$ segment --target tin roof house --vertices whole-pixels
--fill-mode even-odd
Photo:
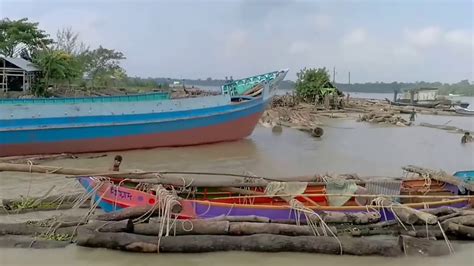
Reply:
[[[10,90],[15,91],[29,91],[34,81],[36,75],[39,71],[39,68],[33,63],[22,58],[0,57],[0,89],[5,92]]]

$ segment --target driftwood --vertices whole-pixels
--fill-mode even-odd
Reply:
[[[447,229],[448,231],[455,234],[456,235],[461,236],[468,239],[474,239],[474,227],[462,225],[463,224],[451,223],[453,222],[449,223],[448,222]]]
[[[444,182],[455,185],[459,187],[463,187],[471,191],[474,191],[474,184],[470,184],[463,181],[443,171],[434,171],[434,170],[416,166],[412,165],[407,165],[409,166],[402,167],[402,169],[408,172],[415,173],[422,176],[431,178],[432,179]]]
[[[324,222],[329,223],[344,223],[363,224],[374,223],[379,221],[381,217],[376,213],[372,212],[364,213],[351,213],[335,212],[331,212],[328,211],[324,212],[320,215]]]
[[[333,254],[370,255],[393,256],[401,256],[401,249],[397,241],[391,240],[372,240],[357,238],[340,238],[339,241],[332,237],[298,236],[297,237],[262,234],[247,236],[203,235],[199,236],[195,235],[183,236],[162,237],[158,248],[158,238],[155,236],[147,236],[125,233],[106,233],[94,232],[90,230],[85,230],[80,228],[77,238],[77,245],[89,247],[99,247],[136,252],[165,252],[194,253],[220,251],[246,251],[269,252],[303,252]]]
[[[29,163],[36,164],[38,160],[39,161],[55,160],[60,159],[74,159],[79,158],[73,154],[69,154],[63,153],[62,154],[40,155],[15,156],[4,157],[0,158],[0,162],[17,163]]]
[[[443,226],[447,226],[450,223],[454,223],[469,226],[474,226],[474,214],[472,215],[468,215],[456,217],[451,218],[444,221],[442,223]]]
[[[181,235],[242,235],[265,234],[285,235],[294,236],[314,235],[315,234],[324,235],[325,231],[321,228],[317,228],[314,233],[308,226],[301,226],[284,224],[268,223],[242,222],[215,221],[201,220],[185,220],[183,221],[177,220],[171,231],[172,234]],[[147,235],[159,235],[160,223],[144,223],[142,224],[135,224],[133,233]],[[337,230],[334,226],[329,229],[336,235]]]
[[[132,219],[124,219],[126,220],[112,221],[90,220],[87,225],[83,226],[84,227],[101,232],[133,232],[134,228],[134,225]]]
[[[244,216],[230,216],[222,215],[216,217],[205,219],[207,221],[220,221],[239,222],[256,222],[265,223],[269,223],[272,221],[268,218],[254,215]]]
[[[430,224],[434,224],[438,222],[438,220],[436,216],[435,215],[418,210],[399,204],[395,204],[391,209],[397,216],[401,221],[407,224],[413,225],[413,224],[421,222],[425,224],[427,223]],[[389,200],[385,199],[382,203],[383,206],[391,206],[392,202]]]
[[[448,247],[444,241],[432,241],[425,239],[421,239],[408,236],[400,236],[399,239],[400,246],[402,247],[405,254],[408,255],[436,256],[448,255],[451,253]]]
[[[61,234],[66,235],[73,236],[78,226],[59,227],[50,226],[46,226],[32,225],[24,223],[11,223],[9,224],[0,224],[0,236],[7,235],[30,235],[53,234]]]

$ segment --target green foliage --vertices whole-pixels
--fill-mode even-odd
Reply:
[[[6,56],[11,57],[18,56],[20,52],[26,49],[30,54],[43,47],[52,43],[52,41],[44,31],[38,28],[38,23],[28,22],[27,18],[16,20],[11,20],[7,18],[0,20],[0,54]]]
[[[153,79],[151,78],[143,79],[145,78],[135,77],[127,77],[124,81],[124,85],[127,87],[136,87],[153,88],[158,87],[158,83]]]
[[[338,88],[340,88],[344,91],[351,92],[357,92],[380,93],[392,93],[395,91],[402,91],[406,89],[423,88],[438,88],[440,94],[446,95],[450,93],[455,94],[460,94],[466,96],[474,96],[474,84],[470,84],[468,80],[464,80],[457,83],[449,84],[437,82],[423,82],[407,83],[397,82],[385,83],[381,82],[367,83],[343,84],[337,84]]]
[[[326,68],[310,69],[303,68],[298,74],[297,72],[296,90],[297,96],[302,100],[308,102],[313,102],[317,99],[322,99],[325,95],[333,93],[337,91],[331,84],[328,72]]]
[[[442,94],[446,95],[451,94],[459,94],[465,96],[474,96],[474,83],[472,84],[467,80],[463,80],[459,82],[452,84],[445,84],[441,86],[440,87],[439,93]]]
[[[34,61],[38,66],[41,70],[41,84],[39,88],[34,88],[34,94],[40,95],[44,93],[44,88],[49,86],[53,83],[68,81],[77,78],[81,75],[81,65],[77,58],[70,54],[64,51],[48,49],[44,49],[35,54]]]
[[[112,49],[106,49],[101,46],[94,50],[86,52],[84,56],[85,70],[91,80],[93,85],[106,86],[111,82],[119,80],[123,80],[126,76],[125,71],[121,68],[120,64],[120,60],[126,59],[123,53],[116,51]]]

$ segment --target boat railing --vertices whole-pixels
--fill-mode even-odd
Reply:
[[[116,102],[126,102],[149,101],[153,101],[166,100],[170,98],[169,92],[158,92],[160,93],[136,94],[131,95],[109,96],[87,97],[56,98],[35,98],[13,99],[0,99],[0,104],[65,104],[88,103],[93,103]]]
[[[225,94],[230,94],[231,96],[243,94],[246,91],[250,89],[259,83],[266,81],[270,81],[276,78],[279,72],[277,71],[276,71],[264,74],[233,81],[222,86],[222,93]]]

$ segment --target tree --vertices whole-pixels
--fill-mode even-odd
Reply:
[[[28,22],[27,18],[16,20],[11,20],[7,18],[0,20],[0,54],[6,56],[11,57],[18,56],[20,52],[25,51],[31,54],[37,50],[52,43],[52,40],[50,39],[48,34],[38,28],[38,23]]]
[[[317,99],[321,99],[328,94],[338,92],[331,83],[328,72],[326,68],[310,69],[303,68],[298,74],[297,72],[296,91],[297,95],[304,101],[313,102]]]
[[[85,68],[86,72],[91,79],[93,83],[95,82],[101,85],[106,85],[108,81],[116,79],[123,78],[126,72],[121,68],[120,64],[120,60],[126,59],[123,53],[116,51],[112,49],[106,49],[101,46],[94,50],[87,52],[85,56],[86,65]]]
[[[34,63],[36,63],[41,70],[41,81],[34,91],[35,94],[40,95],[44,93],[45,88],[49,87],[52,82],[57,83],[55,82],[69,81],[79,77],[81,73],[81,68],[80,64],[77,59],[72,55],[64,51],[52,49],[43,49],[37,53],[34,59]]]
[[[64,28],[56,32],[56,38],[55,49],[64,51],[72,55],[76,56],[80,56],[86,53],[90,48],[83,43],[79,41],[79,33],[73,32],[71,28]]]

